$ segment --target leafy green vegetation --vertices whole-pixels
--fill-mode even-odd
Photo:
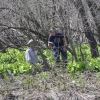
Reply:
[[[30,65],[30,64],[25,61],[25,56],[24,51],[20,51],[15,49],[10,49],[12,48],[6,50],[8,51],[5,53],[0,53],[0,74],[8,73],[9,72],[14,75],[17,75],[25,73],[31,73],[33,69]],[[81,56],[82,56],[79,50],[78,51],[79,47],[76,47],[76,52],[78,56],[78,60],[77,62],[73,60],[72,62],[71,58],[72,60],[72,56],[68,51],[68,59],[69,61],[67,66],[66,67],[70,73],[78,72],[82,72],[88,69],[91,70],[95,70],[100,71],[100,58],[96,58],[94,59],[92,58],[90,53],[89,46],[87,44],[83,44],[81,50],[82,48],[82,52],[84,59],[84,61],[81,60]],[[54,65],[54,61],[53,52],[47,49],[45,51],[44,49],[44,54],[46,57],[47,62],[49,62],[52,68]],[[46,76],[47,74],[48,73],[43,73],[43,75],[41,75],[42,78]],[[41,68],[41,65],[39,64],[36,65],[40,68]],[[39,54],[39,59],[41,59],[41,57]]]
[[[26,62],[24,57],[25,55],[23,51],[21,51],[14,49],[7,49],[7,52],[5,53],[0,53],[0,74],[4,73],[8,73],[9,70],[12,74],[16,75],[21,74],[25,72],[31,72],[31,69],[30,64],[29,64]]]

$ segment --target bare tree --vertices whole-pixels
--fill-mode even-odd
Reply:
[[[84,8],[84,7],[81,0],[76,0],[75,2],[73,1],[77,10],[79,10],[79,12],[81,16],[84,28],[85,32],[85,36],[88,38],[88,42],[89,42],[92,55],[92,57],[98,57],[99,55],[97,45],[97,43],[94,37],[93,32],[92,32],[88,22]]]
[[[88,10],[90,10],[95,22],[95,26],[96,25],[99,39],[100,42],[100,19],[99,21],[100,15],[100,8],[99,8],[94,0],[86,0],[88,5],[90,9]]]
[[[68,38],[69,42],[69,44],[71,48],[68,47],[68,49],[75,58],[77,61],[77,57],[74,45],[81,42],[87,41],[87,40],[82,33],[85,33],[85,35],[88,39],[90,45],[92,56],[93,57],[97,57],[98,55],[97,43],[94,37],[94,34],[88,21],[86,11],[84,10],[84,6],[81,0],[77,0],[72,2],[69,0],[61,0],[63,1],[57,0],[14,0],[16,1],[8,0],[4,0],[4,1],[0,3],[0,33],[1,31],[0,38],[0,48],[3,52],[8,47],[12,47],[20,49],[24,46],[29,38],[33,38],[31,36],[35,37],[35,41],[36,39],[41,47],[42,47],[41,43],[42,41],[42,44],[47,45],[47,41],[48,35],[49,37],[48,31],[50,27],[55,27],[59,30],[60,28],[63,33],[64,33],[66,38]],[[92,15],[96,24],[97,28],[99,24],[98,23],[96,14],[95,12],[95,16]],[[93,8],[91,11],[91,13],[95,11],[97,8],[96,6],[92,6]],[[90,0],[91,2],[93,1],[94,3],[94,0]],[[31,37],[29,34],[30,31]],[[88,2],[90,1],[88,0],[87,0]],[[78,17],[81,16],[81,18]],[[75,4],[72,3],[74,2]],[[80,39],[83,38],[85,39]]]

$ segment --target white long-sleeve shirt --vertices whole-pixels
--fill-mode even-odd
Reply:
[[[35,63],[39,63],[40,62],[37,56],[37,55],[36,51],[31,48],[28,48],[25,53],[25,57],[27,62],[29,62],[31,64]]]

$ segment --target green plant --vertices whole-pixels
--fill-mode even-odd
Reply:
[[[31,67],[29,63],[27,63],[25,59],[25,55],[24,51],[20,51],[15,49],[8,48],[6,53],[0,53],[0,74],[7,73],[8,73],[8,71],[12,72],[10,73],[14,75],[19,75],[25,73],[32,73],[33,68]],[[82,44],[81,48],[85,61],[82,61],[81,58],[81,54],[79,50],[78,52],[78,46],[79,45],[75,46],[78,60],[76,63],[73,58],[73,63],[72,60],[72,55],[68,52],[67,51],[68,55],[68,59],[69,61],[67,66],[66,67],[70,73],[78,72],[82,72],[86,70],[87,69],[100,71],[100,58],[95,58],[94,60],[91,56],[90,49],[89,50],[89,45],[87,44]],[[48,63],[52,66],[56,65],[55,64],[53,53],[51,50],[47,49],[46,48],[43,52]],[[44,78],[46,77],[46,73],[41,73],[39,77]],[[41,64],[37,64],[38,69],[41,70],[42,68]],[[41,59],[42,59],[40,55],[38,56],[40,60]],[[99,50],[100,50],[100,49],[98,46]]]

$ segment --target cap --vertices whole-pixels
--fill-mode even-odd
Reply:
[[[33,41],[34,40],[30,39],[27,44],[28,45],[33,42]]]

